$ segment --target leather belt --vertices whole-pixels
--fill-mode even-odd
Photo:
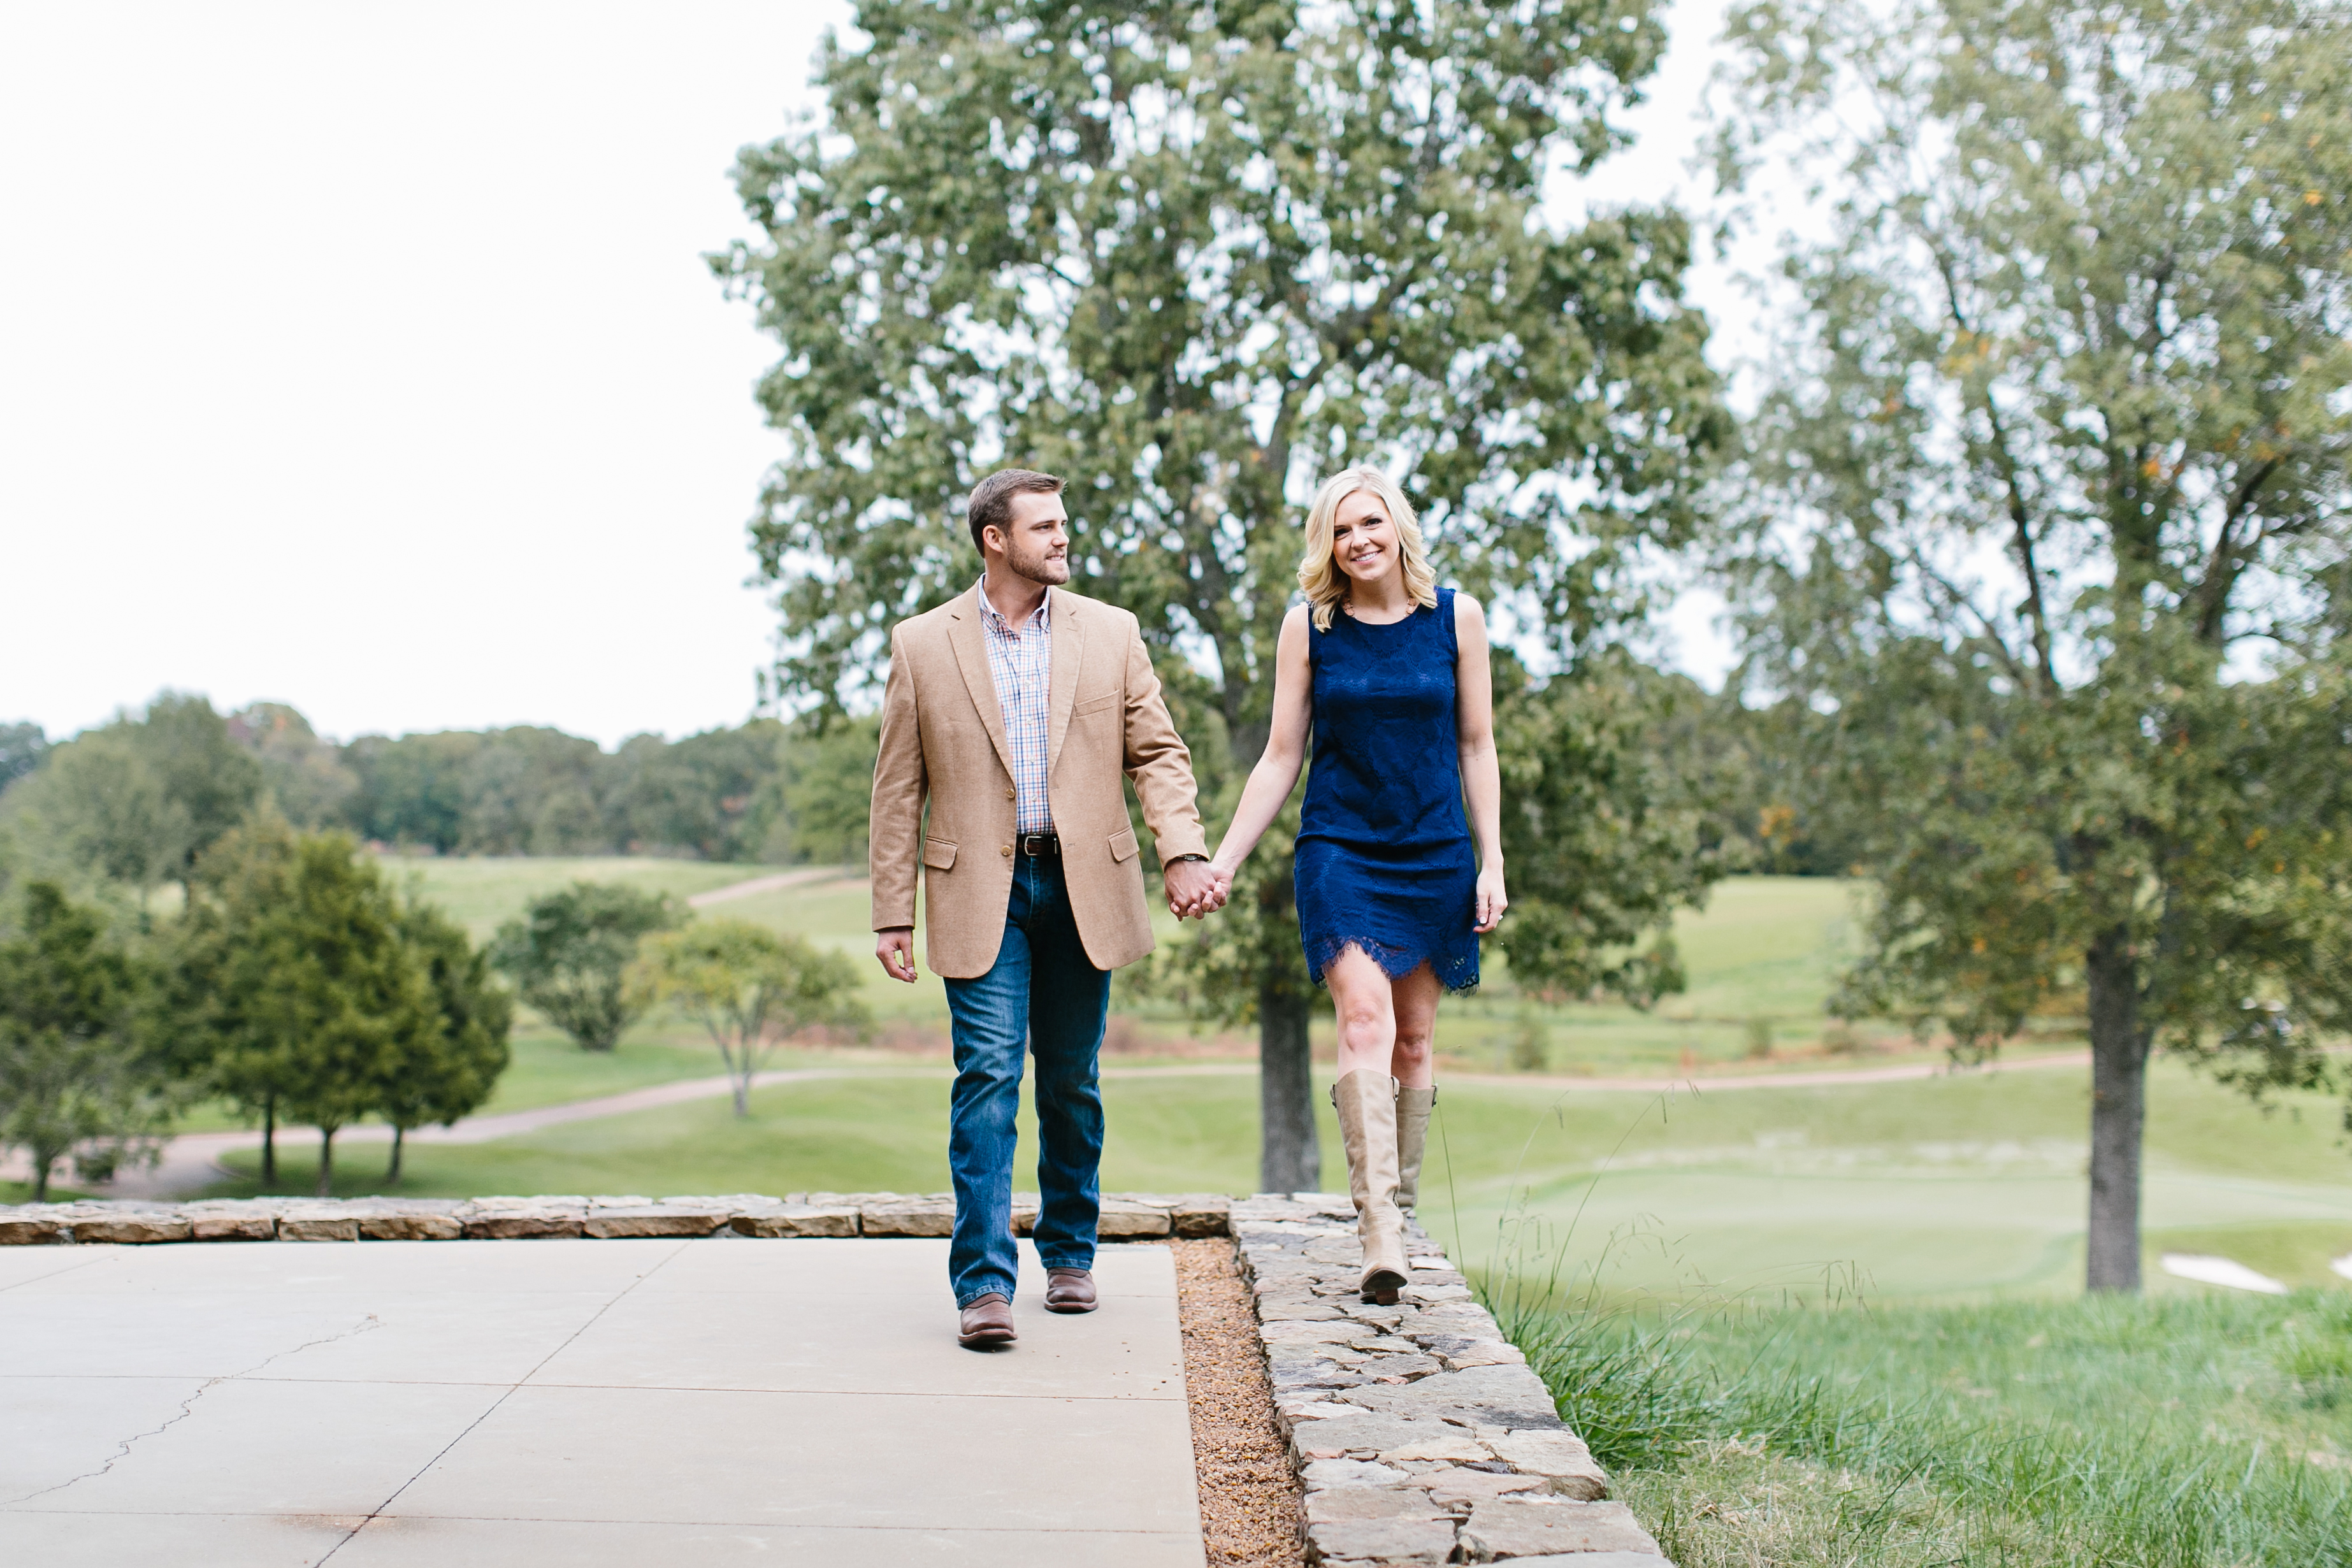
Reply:
[[[1050,831],[1021,834],[1016,840],[1020,853],[1035,858],[1048,857],[1060,858],[1061,847],[1057,833]]]

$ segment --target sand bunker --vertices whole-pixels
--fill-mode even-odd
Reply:
[[[2160,1257],[2160,1266],[2167,1273],[2204,1283],[2267,1294],[2281,1295],[2291,1293],[2287,1285],[2229,1259],[2216,1256],[2165,1252]]]

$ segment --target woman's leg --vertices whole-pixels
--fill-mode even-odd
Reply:
[[[1338,1041],[1337,1074],[1343,1078],[1355,1070],[1391,1074],[1391,1063],[1398,1040],[1398,1021],[1393,984],[1381,967],[1359,948],[1350,945],[1326,967],[1324,979],[1334,1002]]]
[[[1359,1070],[1384,1071],[1408,1087],[1428,1088],[1433,1081],[1433,1046],[1434,1017],[1443,988],[1426,963],[1393,980],[1358,947],[1349,946],[1327,967],[1324,978],[1333,998],[1338,1027],[1338,1075]]]
[[[1443,987],[1426,963],[1392,982],[1392,1005],[1395,1022],[1391,1062],[1398,1087],[1394,1102],[1399,1151],[1398,1207],[1408,1212],[1416,1207],[1429,1122],[1435,1100],[1433,1051],[1434,1019]]]
[[[1390,1071],[1404,1087],[1426,1089],[1433,1083],[1433,1047],[1434,1019],[1443,987],[1427,963],[1390,982],[1392,1042]]]
[[[1399,1172],[1395,1105],[1397,1082],[1391,1070],[1398,1034],[1391,983],[1375,962],[1352,946],[1326,967],[1324,978],[1333,996],[1338,1024],[1339,1071],[1333,1092],[1349,1164],[1351,1197],[1358,1213],[1363,1267],[1360,1291],[1367,1300],[1391,1303],[1407,1281],[1402,1216],[1396,1204]]]

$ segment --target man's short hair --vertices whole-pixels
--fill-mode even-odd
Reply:
[[[982,531],[992,525],[1009,533],[1013,497],[1026,493],[1059,494],[1065,487],[1065,480],[1041,472],[1015,468],[998,471],[982,479],[971,493],[966,514],[974,548],[985,559]]]

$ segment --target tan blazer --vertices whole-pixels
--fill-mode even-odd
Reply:
[[[894,628],[871,805],[870,859],[874,930],[913,926],[918,861],[925,870],[927,959],[943,977],[975,978],[992,967],[1002,943],[1014,864],[1016,812],[1011,762],[975,590]],[[1171,724],[1134,614],[1053,588],[1047,768],[1049,808],[1062,847],[1069,898],[1088,961],[1106,971],[1143,957],[1154,946],[1139,857],[1119,780],[1131,779],[1161,859],[1206,852],[1188,750]]]

